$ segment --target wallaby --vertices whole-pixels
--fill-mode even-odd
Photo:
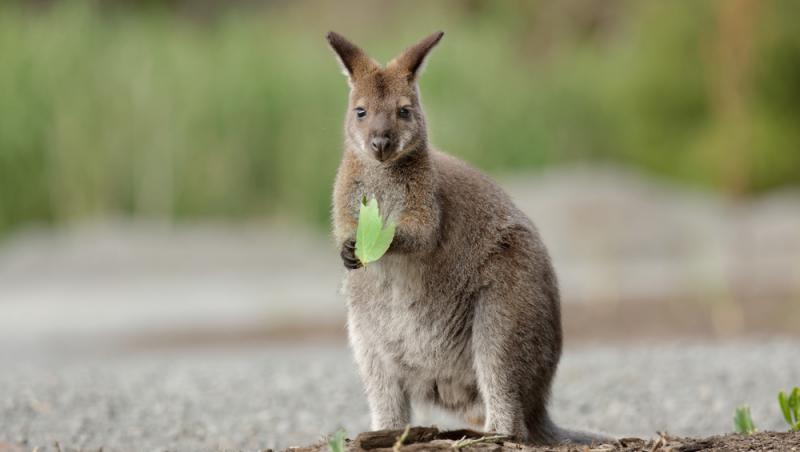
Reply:
[[[552,264],[533,224],[491,179],[459,160],[430,148],[417,82],[427,55],[443,36],[443,32],[433,33],[382,67],[339,33],[329,32],[326,38],[338,57],[351,89],[344,128],[345,146],[334,189],[334,234],[347,270],[343,285],[348,305],[348,336],[366,390],[373,429],[401,429],[411,422],[411,402],[429,402],[484,425],[483,430],[510,435],[524,442],[550,444],[569,440],[586,443],[607,438],[559,429],[548,417],[547,401],[562,349],[559,292]],[[382,214],[396,223],[395,238],[383,258],[363,268],[353,251],[361,198],[377,198]]]

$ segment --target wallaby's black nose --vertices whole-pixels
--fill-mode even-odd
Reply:
[[[382,161],[385,157],[387,153],[390,143],[390,139],[387,137],[375,137],[371,139],[371,147],[377,158]]]

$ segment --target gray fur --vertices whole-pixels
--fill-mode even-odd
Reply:
[[[561,355],[562,341],[558,286],[550,258],[533,224],[491,179],[459,160],[430,148],[414,79],[391,72],[404,70],[391,64],[385,69],[370,67],[380,77],[351,79],[351,108],[356,99],[367,99],[369,112],[380,111],[382,128],[393,113],[393,96],[411,97],[418,116],[409,121],[397,121],[392,136],[408,136],[408,146],[400,146],[391,159],[373,158],[364,146],[371,136],[369,117],[360,120],[349,114],[345,124],[345,152],[334,189],[334,230],[338,243],[344,246],[354,237],[359,201],[364,196],[377,198],[383,214],[397,222],[396,238],[388,253],[378,261],[346,273],[342,289],[347,299],[349,340],[364,383],[374,429],[400,429],[411,422],[411,401],[434,404],[469,419],[484,418],[483,430],[513,435],[520,440],[538,443],[553,443],[571,439],[588,442],[599,437],[562,430],[551,422],[546,409],[551,385]],[[423,59],[432,45],[421,52],[418,44],[394,61],[409,60],[408,52]],[[373,79],[381,80],[380,90],[375,88]],[[350,55],[341,51],[342,60]]]

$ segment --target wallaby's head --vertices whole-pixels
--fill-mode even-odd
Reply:
[[[417,80],[427,55],[443,36],[442,32],[434,33],[406,50],[383,67],[371,58],[361,49],[337,33],[329,32],[326,38],[337,55],[350,86],[349,106],[345,124],[345,137],[356,152],[380,162],[391,162],[408,153],[425,147],[427,140],[425,121],[418,93]]]

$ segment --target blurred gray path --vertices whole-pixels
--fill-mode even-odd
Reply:
[[[261,448],[307,444],[343,426],[351,434],[368,428],[367,410],[350,357],[343,345],[304,345],[205,350],[184,350],[38,359],[4,360],[0,374],[0,442],[24,443],[27,451],[59,441],[62,446],[134,451],[257,450]],[[775,396],[778,390],[800,382],[800,341],[769,341],[736,341],[723,344],[678,342],[619,346],[603,345],[567,350],[557,377],[552,405],[556,421],[568,427],[594,429],[620,434],[652,435],[658,429],[681,435],[703,435],[731,431],[731,416],[737,404],[750,403],[755,422],[760,429],[784,429]],[[440,426],[457,425],[442,416],[428,413],[417,420],[421,423],[437,422]]]
[[[237,333],[294,327],[343,330],[344,302],[337,292],[342,270],[334,245],[323,234],[273,225],[174,225],[103,223],[59,231],[26,231],[0,243],[0,451],[6,442],[26,441],[25,450],[59,441],[64,445],[121,450],[245,450],[307,443],[342,426],[353,433],[367,428],[366,407],[345,344],[246,347]],[[578,168],[508,179],[505,184],[516,201],[537,223],[554,259],[566,305],[631,301],[653,308],[652,299],[686,300],[688,322],[692,304],[734,299],[798,301],[800,290],[800,195],[783,192],[748,203],[732,204],[713,197],[675,190],[621,171]],[[730,431],[734,406],[750,402],[759,429],[782,428],[774,396],[779,389],[800,384],[800,342],[796,339],[721,343],[659,343],[618,346],[608,344],[567,350],[556,384],[553,407],[556,420],[566,426],[645,436],[662,429],[676,434],[697,435]],[[175,347],[193,342],[229,344],[228,348]],[[428,415],[418,421],[449,425],[439,415]],[[235,336],[219,342],[220,332]]]
[[[345,304],[337,292],[343,269],[333,242],[324,232],[271,225],[193,224],[163,225],[142,223],[102,222],[55,231],[26,231],[0,241],[0,340],[30,347],[59,346],[81,340],[111,342],[115,337],[187,332],[229,332],[321,323],[342,324]],[[667,186],[618,168],[560,168],[503,179],[503,184],[518,204],[536,222],[552,255],[559,278],[563,303],[575,306],[582,304],[646,303],[667,299],[705,305],[732,299],[740,303],[771,300],[800,302],[800,192],[785,191],[748,202],[733,203],[717,197]],[[722,318],[718,333],[735,334],[743,319]]]
[[[0,245],[0,340],[28,348],[53,348],[122,340],[130,337],[191,332],[211,333],[274,328],[289,324],[309,324],[318,319],[342,323],[346,308],[338,293],[342,268],[333,244],[323,234],[281,226],[213,224],[182,226],[113,222],[86,225],[63,231],[30,231]]]

